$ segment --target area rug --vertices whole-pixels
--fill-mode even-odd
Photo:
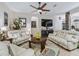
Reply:
[[[59,54],[59,50],[57,46],[53,44],[52,43],[51,41],[47,40],[46,43],[45,47],[48,47],[54,50],[55,50],[57,56]],[[33,44],[32,42],[32,49],[33,49],[36,56],[39,56],[41,53],[40,54],[41,48],[39,44]],[[27,43],[29,42],[25,43],[22,45],[20,46],[27,49],[29,48],[29,43]],[[50,54],[49,53],[49,55],[50,55]],[[52,53],[52,55],[53,55],[53,54]]]

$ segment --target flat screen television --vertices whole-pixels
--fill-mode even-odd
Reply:
[[[46,27],[52,27],[53,25],[53,20],[51,19],[43,19],[42,18],[41,23],[42,21],[41,26]]]

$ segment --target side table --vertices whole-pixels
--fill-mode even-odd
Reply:
[[[1,41],[10,41],[11,44],[13,40],[13,38],[3,37],[3,40]]]

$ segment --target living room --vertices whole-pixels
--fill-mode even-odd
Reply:
[[[79,52],[78,54],[79,48],[79,31],[78,33],[79,29],[79,15],[79,2],[0,2],[0,50],[0,56],[79,56]]]

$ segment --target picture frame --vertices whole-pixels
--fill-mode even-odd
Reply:
[[[20,21],[21,19],[21,27],[26,27],[26,18],[19,18]]]
[[[8,26],[8,13],[6,12],[4,12],[4,26]]]
[[[36,21],[31,21],[31,26],[32,28],[36,28]]]

